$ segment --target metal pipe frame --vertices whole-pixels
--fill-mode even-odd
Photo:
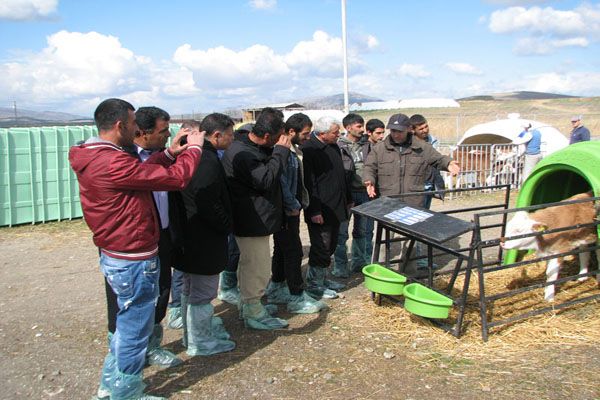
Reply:
[[[591,245],[552,255],[539,257],[530,260],[514,262],[506,265],[502,265],[501,250],[497,260],[490,262],[484,263],[482,249],[488,247],[499,246],[502,239],[507,240],[545,235],[551,233],[560,232],[587,227],[596,227],[600,224],[599,220],[589,223],[579,224],[520,235],[505,237],[505,226],[502,230],[501,238],[484,240],[480,238],[481,223],[479,218],[502,215],[504,222],[510,212],[535,210],[554,206],[599,201],[600,197],[593,197],[588,199],[565,201],[532,206],[478,213],[474,215],[475,230],[479,239],[476,244],[477,252],[476,261],[479,280],[479,300],[482,336],[483,341],[488,341],[490,328],[514,322],[551,311],[600,298],[600,294],[593,295],[543,307],[500,320],[493,321],[487,312],[487,305],[497,300],[511,297],[548,286],[575,280],[579,278],[596,275],[597,279],[600,271],[589,272],[561,278],[548,282],[535,283],[528,286],[486,296],[485,287],[485,274],[515,268],[548,260],[600,249],[600,244]]]
[[[389,268],[393,264],[404,262],[399,271],[404,270],[409,261],[415,259],[427,258],[429,268],[427,280],[428,287],[435,291],[451,298],[454,305],[458,307],[458,312],[456,320],[453,324],[441,320],[425,318],[430,322],[458,338],[461,336],[464,320],[464,316],[472,272],[477,261],[482,259],[481,249],[494,245],[482,245],[481,230],[497,227],[499,225],[481,226],[477,214],[475,214],[476,225],[472,232],[471,241],[469,247],[457,249],[451,249],[439,243],[435,243],[420,235],[415,235],[411,237],[391,238],[391,232],[401,234],[403,233],[378,221],[376,230],[374,250],[372,257],[372,263],[378,262],[382,243],[385,247],[385,266]],[[440,275],[452,274],[449,283],[443,292],[433,287],[434,272],[432,268],[433,248],[442,251],[434,256],[449,254],[457,259],[452,272],[434,273]],[[416,240],[427,245],[427,256],[408,258],[404,260],[390,258],[391,242],[400,242],[410,240],[408,253],[409,255]],[[499,203],[492,206],[471,207],[467,211],[459,210],[451,210],[451,212],[441,212],[446,214],[498,208],[507,209],[510,201],[510,184],[494,185],[506,191],[503,203]],[[465,276],[460,296],[456,298],[451,296],[457,277],[464,272]],[[396,303],[402,305],[404,301],[388,295],[376,295],[373,292],[372,297],[377,303],[381,305],[381,298],[387,298]],[[468,189],[460,189],[426,192],[430,194],[439,192],[448,193],[478,190],[480,188],[470,188]],[[425,192],[415,192],[389,197],[398,198],[408,196],[423,195]],[[408,277],[408,281],[423,283],[417,279]],[[467,261],[466,267],[462,269],[463,261]],[[466,250],[469,254],[463,254]]]

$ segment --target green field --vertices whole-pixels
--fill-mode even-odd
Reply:
[[[478,124],[506,118],[509,113],[519,113],[522,118],[535,120],[552,125],[568,137],[571,129],[570,118],[574,115],[583,115],[583,124],[591,131],[592,139],[600,139],[600,96],[590,98],[578,98],[535,100],[506,100],[484,101],[476,100],[459,102],[461,108],[437,108],[365,111],[360,113],[365,119],[378,118],[386,123],[390,115],[400,112],[410,116],[417,113],[424,115],[428,119],[431,129],[431,133],[444,143],[455,143],[466,130]]]

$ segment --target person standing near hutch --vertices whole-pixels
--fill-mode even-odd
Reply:
[[[573,128],[570,135],[570,140],[569,144],[572,144],[585,141],[590,141],[590,131],[583,125],[581,121],[582,117],[580,116],[572,116],[571,121]]]

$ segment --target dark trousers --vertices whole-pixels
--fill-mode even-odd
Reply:
[[[328,221],[326,220],[324,224],[316,224],[308,221],[307,224],[311,244],[309,252],[309,266],[316,267],[326,268],[330,265],[331,257],[334,252],[337,245],[337,241],[340,223],[336,221]]]
[[[168,228],[160,231],[159,248],[159,261],[160,265],[159,286],[159,295],[155,310],[155,324],[159,324],[166,315],[169,300],[171,284],[171,267],[173,264],[173,248]],[[117,302],[117,297],[108,283],[105,278],[105,288],[107,303],[107,310],[108,328],[109,332],[114,333],[116,329],[116,317],[119,310]]]
[[[176,269],[172,269],[171,292],[171,300],[169,304],[169,308],[181,307],[181,295],[183,287],[183,272]]]
[[[292,295],[300,295],[303,290],[303,283],[301,267],[303,255],[301,239],[300,238],[300,216],[286,216],[284,228],[273,235],[274,243],[274,247],[272,259],[272,281],[279,282],[287,281],[288,288]]]
[[[240,255],[240,251],[235,238],[234,234],[228,234],[228,262],[225,268],[225,271],[232,272],[237,272]]]

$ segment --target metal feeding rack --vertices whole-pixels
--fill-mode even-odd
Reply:
[[[407,277],[407,283],[417,283],[429,290],[449,298],[457,311],[455,319],[427,318],[434,324],[458,338],[464,331],[463,326],[471,278],[474,273],[478,275],[479,289],[478,305],[480,313],[483,340],[487,341],[490,329],[553,310],[599,298],[600,293],[546,306],[542,305],[526,312],[494,321],[489,310],[493,302],[550,285],[576,279],[585,276],[597,275],[598,271],[560,278],[555,281],[536,283],[499,293],[488,294],[485,283],[487,274],[512,268],[518,268],[536,262],[598,249],[598,245],[582,249],[577,249],[555,255],[510,263],[503,263],[503,251],[499,244],[505,233],[506,223],[509,215],[518,211],[529,211],[556,205],[600,200],[599,197],[583,200],[547,204],[509,209],[511,185],[497,185],[482,187],[432,192],[427,194],[458,192],[482,192],[491,189],[504,191],[501,202],[438,212],[408,205],[401,200],[408,196],[423,196],[423,192],[410,193],[392,197],[382,197],[353,208],[352,212],[374,219],[377,224],[372,262],[377,263],[380,259],[382,244],[385,251],[382,264],[388,269],[397,264],[399,272]],[[404,255],[411,255],[416,242],[423,243],[427,248],[427,255],[421,255],[392,258],[392,243],[401,243],[404,247]],[[589,224],[582,224],[507,238],[514,239],[576,229],[586,226],[596,226],[600,223],[596,221]],[[426,277],[407,273],[409,263],[421,259],[427,259]],[[455,261],[439,272],[433,269],[433,259],[441,256],[449,256]],[[405,305],[405,297],[373,293],[373,298],[379,305],[383,297],[401,305]],[[441,288],[434,287],[434,276],[449,275],[448,284]],[[464,235],[470,235],[469,246],[461,247],[459,242],[451,240]],[[472,212],[472,221],[466,221],[453,215]],[[458,275],[465,275],[461,286],[456,284]]]

